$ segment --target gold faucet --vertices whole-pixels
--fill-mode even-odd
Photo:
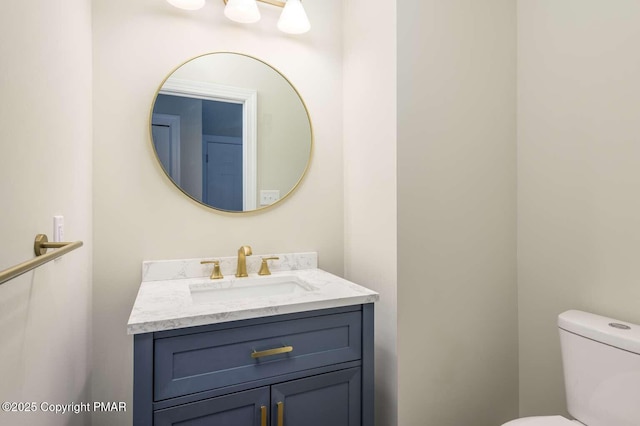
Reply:
[[[210,261],[202,261],[199,263],[204,264],[214,264],[214,266],[212,272],[210,276],[210,279],[220,279],[224,278],[221,272],[220,267],[219,260],[214,260]]]
[[[269,260],[279,260],[279,257],[278,257],[272,256],[274,257],[266,257],[262,258],[262,261],[260,269],[258,274],[263,276],[264,275],[271,275],[267,262]]]
[[[237,278],[244,277],[248,277],[246,265],[246,256],[252,255],[252,250],[250,246],[245,246],[240,247],[238,251],[237,266],[237,271],[235,275]]]

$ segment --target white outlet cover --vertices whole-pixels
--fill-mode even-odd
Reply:
[[[280,199],[280,190],[260,190],[260,205],[263,206],[271,205],[272,204]]]

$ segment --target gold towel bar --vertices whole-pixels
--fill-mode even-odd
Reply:
[[[48,242],[48,237],[44,234],[39,234],[35,237],[34,246],[34,250],[36,257],[13,267],[0,271],[0,284],[17,277],[63,255],[82,246],[83,241],[67,242]],[[47,248],[57,248],[57,250],[47,254]]]

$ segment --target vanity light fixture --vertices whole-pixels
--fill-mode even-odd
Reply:
[[[197,10],[202,8],[205,4],[205,0],[167,0],[167,2],[175,7],[186,10]]]
[[[283,32],[290,34],[302,34],[310,31],[310,22],[300,0],[223,0],[226,5],[224,11],[225,16],[233,21],[241,23],[253,23],[259,21],[261,17],[260,12],[257,5],[257,1],[279,7],[283,8],[283,10],[277,24],[278,29]],[[175,7],[186,10],[197,10],[203,8],[206,0],[167,0],[167,2]]]
[[[225,0],[226,5],[224,11],[226,17],[233,21],[241,23],[253,23],[259,21],[261,17],[256,0]]]
[[[285,33],[294,34],[303,34],[310,30],[310,23],[300,0],[286,0],[282,13],[277,24],[278,29]]]
[[[257,1],[279,7],[284,8],[278,21],[277,26],[280,31],[290,34],[302,34],[310,31],[310,22],[300,0],[223,0],[226,5],[224,11],[225,16],[233,21],[241,23],[253,23],[259,21],[261,17],[260,12],[257,5]],[[188,10],[197,10],[203,7],[206,0],[167,0],[168,3],[178,8]]]
[[[226,4],[224,12],[225,16],[234,21],[241,23],[250,23],[257,22],[260,18],[260,13],[257,6],[257,1],[284,8],[277,24],[278,29],[285,33],[294,34],[303,34],[310,30],[310,23],[300,0],[287,0],[283,1],[277,0],[223,0]]]

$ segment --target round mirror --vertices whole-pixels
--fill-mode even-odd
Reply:
[[[291,194],[300,182],[310,163],[313,141],[312,125],[306,107],[297,91],[285,77],[271,66],[253,57],[234,53],[211,53],[193,59],[180,66],[164,81],[154,99],[150,122],[153,145],[158,160],[166,174],[181,191],[193,199],[214,209],[232,212],[243,212],[256,210],[270,206]]]

